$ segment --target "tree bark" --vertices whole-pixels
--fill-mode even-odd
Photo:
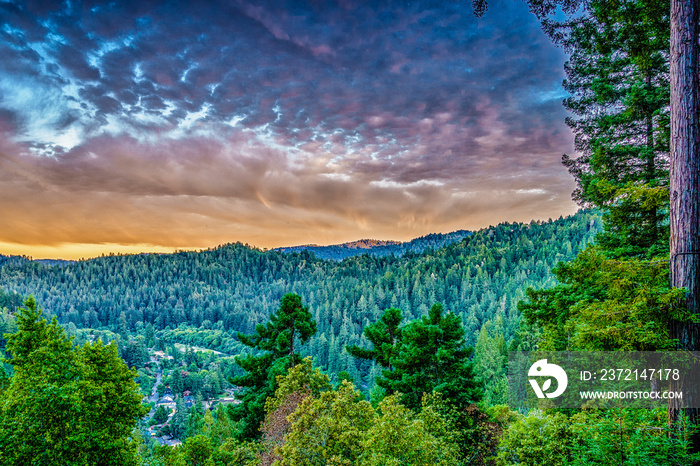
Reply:
[[[670,86],[671,90],[670,116],[671,122],[670,185],[670,286],[688,289],[685,301],[686,308],[694,314],[700,313],[700,281],[698,275],[700,268],[700,202],[699,189],[700,168],[698,154],[700,146],[698,87],[698,0],[671,0]],[[670,337],[678,339],[679,350],[700,351],[700,326],[687,322],[673,322],[670,327]],[[695,387],[682,386],[684,404],[700,406]],[[671,402],[669,406],[669,421],[675,425],[682,408],[679,404]],[[692,421],[700,420],[700,412],[696,409],[686,409],[685,412]],[[696,448],[700,447],[697,437],[694,441]]]

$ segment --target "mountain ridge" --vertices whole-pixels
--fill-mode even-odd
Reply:
[[[429,249],[437,249],[461,240],[473,233],[467,230],[459,230],[449,233],[432,233],[404,242],[392,240],[363,239],[342,243],[323,246],[314,243],[294,246],[286,246],[270,249],[274,251],[285,253],[298,253],[304,251],[312,252],[317,258],[329,260],[339,260],[364,254],[369,254],[377,257],[381,257],[390,255],[401,256],[408,252],[421,253]],[[62,259],[35,259],[31,257],[22,255],[6,255],[0,254],[0,266],[9,263],[35,262],[47,266],[64,266],[77,261]],[[98,256],[89,259],[98,259]]]
[[[325,246],[314,244],[275,248],[272,250],[284,253],[298,253],[304,251],[312,253],[318,258],[329,260],[340,260],[359,255],[367,254],[377,257],[390,256],[388,255],[402,256],[408,252],[420,254],[429,249],[438,249],[442,247],[462,240],[474,233],[468,230],[458,230],[448,233],[433,233],[404,242],[389,240],[364,239],[343,243]]]

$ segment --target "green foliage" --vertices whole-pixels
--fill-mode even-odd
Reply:
[[[242,443],[230,438],[220,445],[216,446],[208,435],[199,434],[189,438],[180,446],[173,448],[166,446],[156,446],[151,455],[141,463],[145,465],[175,466],[258,466],[259,462],[256,456],[258,449],[253,443]]]
[[[277,251],[288,252],[300,252],[305,251],[312,254],[316,257],[324,259],[342,260],[354,256],[366,254],[377,257],[382,257],[391,255],[400,256],[409,253],[421,253],[430,249],[435,250],[458,241],[472,234],[465,229],[445,234],[437,233],[431,234],[402,243],[393,241],[361,240],[340,245],[322,246],[310,245],[278,248]]]
[[[296,392],[302,392],[312,396],[318,396],[321,392],[326,391],[331,389],[329,377],[321,372],[318,368],[314,368],[311,357],[305,357],[301,363],[290,369],[286,375],[282,376],[277,376],[277,386],[274,397],[268,398],[265,405],[265,410],[268,414],[272,412],[280,406],[288,396]]]
[[[663,254],[668,250],[668,225],[669,79],[669,0],[594,0],[586,3],[557,0],[529,0],[531,7],[543,22],[544,30],[571,54],[565,68],[567,78],[563,84],[570,96],[563,103],[576,116],[566,120],[575,133],[576,149],[582,155],[575,160],[564,155],[564,162],[579,184],[574,196],[582,205],[599,207],[604,213],[604,231],[597,240],[610,256],[650,258]],[[563,21],[560,7],[569,15]]]
[[[229,245],[209,251],[168,255],[108,257],[56,267],[45,267],[35,263],[10,264],[0,268],[0,281],[19,291],[32,289],[51,302],[49,308],[60,320],[78,327],[101,327],[94,330],[76,330],[77,339],[90,340],[96,336],[117,341],[122,351],[155,345],[176,359],[162,361],[164,380],[178,394],[188,389],[198,394],[219,393],[225,377],[250,376],[248,371],[233,372],[223,356],[214,362],[202,353],[184,349],[175,350],[174,343],[218,349],[244,358],[265,356],[276,350],[280,357],[273,371],[262,370],[261,385],[274,388],[277,375],[285,374],[291,363],[282,349],[298,354],[293,360],[309,354],[334,378],[343,370],[366,394],[381,377],[382,365],[375,358],[354,360],[344,347],[372,348],[371,333],[361,331],[382,318],[381,309],[402,309],[407,323],[427,316],[432,303],[439,301],[455,311],[465,329],[463,340],[467,347],[477,343],[477,334],[487,320],[494,322],[501,316],[505,343],[521,334],[516,304],[526,286],[553,283],[548,270],[556,261],[571,257],[597,233],[597,215],[585,211],[572,218],[528,224],[504,224],[479,231],[460,242],[435,251],[396,258],[355,257],[339,263],[318,260],[307,254],[289,255],[255,250],[241,245]],[[288,290],[296,291],[311,308],[310,316],[318,323],[318,331],[302,347],[300,338],[275,338],[275,349],[269,350],[248,347],[236,339],[237,330],[250,335],[258,323],[268,321],[270,307]],[[237,427],[234,421],[217,413],[213,425],[208,425],[206,415],[199,423],[192,420],[183,406],[170,422],[174,435],[187,441],[187,424],[191,425],[189,438],[202,434],[211,439],[212,452],[208,460],[215,461]],[[458,416],[448,422],[447,432],[469,431],[468,435],[455,435],[460,461],[478,436],[469,420],[460,421]],[[154,374],[146,364],[139,379],[146,386]],[[266,389],[257,406],[264,415],[264,400],[274,392]],[[272,359],[260,361],[260,368],[273,366]],[[383,360],[393,368],[388,350]],[[67,296],[86,296],[80,303]],[[176,461],[186,465],[185,458],[178,454]],[[391,326],[400,329],[401,317]],[[382,397],[375,393],[373,400],[378,404]],[[240,406],[231,408],[236,416]],[[117,337],[116,330],[128,338]]]
[[[348,353],[357,358],[368,360],[374,360],[384,368],[392,369],[391,358],[396,354],[396,347],[401,335],[400,325],[402,320],[402,314],[400,309],[394,308],[385,310],[380,320],[364,328],[363,333],[366,338],[373,345],[372,349],[361,348],[356,345],[346,347]]]
[[[198,406],[198,404],[193,404],[188,413],[187,418],[186,430],[184,436],[181,437],[181,440],[188,439],[197,435],[201,431],[204,426],[204,417],[201,411],[201,406]]]
[[[224,444],[227,440],[235,437],[236,431],[235,425],[231,422],[223,404],[219,404],[217,407],[215,419],[209,434],[212,439],[213,445],[218,447]]]
[[[141,404],[141,396],[134,381],[134,373],[126,367],[117,354],[117,348],[113,345],[104,346],[100,340],[92,344],[86,344],[77,351],[78,363],[81,370],[76,386],[76,395],[79,400],[76,407],[80,414],[80,423],[77,431],[71,434],[83,437],[79,448],[87,457],[89,462],[99,459],[102,464],[108,464],[107,458],[114,458],[115,464],[127,464],[119,458],[125,458],[133,443],[128,438],[135,426],[135,421],[146,414],[149,409]]]
[[[277,453],[275,465],[358,465],[362,466],[407,465],[453,465],[460,464],[455,432],[448,418],[444,417],[434,402],[426,401],[418,415],[401,404],[399,394],[383,399],[376,410],[366,401],[362,400],[350,382],[344,382],[337,390],[325,391],[316,396],[307,395],[289,418],[291,425]]]
[[[508,400],[508,393],[507,370],[508,354],[504,337],[502,316],[498,316],[495,323],[486,320],[480,331],[475,348],[474,367],[474,372],[482,382],[484,387],[484,393],[483,402],[489,406],[506,404]]]
[[[369,403],[359,399],[359,395],[350,383],[344,382],[338,390],[322,392],[318,398],[310,397],[305,398],[297,410],[289,417],[291,428],[278,452],[280,459],[275,464],[281,466],[293,466],[303,464],[307,466],[324,465],[354,465],[363,451],[361,440],[363,435],[372,425],[375,419],[375,412]]]
[[[162,424],[166,422],[170,413],[170,410],[163,405],[159,405],[154,414],[152,419],[155,421],[155,424]]]
[[[374,350],[364,350],[352,347],[350,351],[363,357],[371,357],[392,370],[385,370],[382,377],[377,380],[378,384],[389,392],[401,392],[403,403],[410,408],[419,410],[424,393],[441,392],[456,406],[466,407],[480,398],[481,392],[473,374],[473,366],[469,359],[473,350],[467,347],[464,338],[464,330],[460,317],[450,312],[445,313],[441,304],[434,304],[429,311],[429,315],[409,323],[399,329],[398,324],[401,319],[401,313],[396,309],[387,310],[381,321],[370,327],[370,335],[374,344]],[[386,335],[382,341],[382,332]]]
[[[569,465],[573,457],[571,449],[576,437],[571,431],[568,418],[563,414],[557,413],[547,414],[534,409],[525,417],[521,416],[506,429],[501,440],[497,457],[497,465],[502,466],[514,464],[526,466],[562,466]]]
[[[21,307],[23,303],[22,297],[19,293],[10,292],[8,293],[1,289],[0,290],[0,310],[8,310],[6,311],[14,312]],[[1,333],[12,333],[8,331],[0,332]],[[9,312],[7,315],[11,315]]]
[[[137,339],[124,342],[119,344],[120,355],[127,365],[128,367],[143,368],[149,361],[149,355],[146,346],[145,341],[143,337],[138,337]]]
[[[6,334],[12,334],[16,332],[16,323],[14,313],[22,304],[22,299],[20,295],[16,293],[6,293],[0,288],[0,359],[4,353],[5,347],[7,342],[4,336]]]
[[[259,450],[256,444],[239,442],[232,438],[229,438],[218,448],[212,453],[211,460],[216,465],[222,464],[225,465],[248,466],[258,466],[259,462],[258,458]]]
[[[242,403],[231,409],[232,419],[242,421],[240,439],[251,439],[260,437],[261,433],[259,429],[265,415],[265,403],[267,398],[273,396],[277,387],[277,376],[286,374],[288,369],[301,362],[301,358],[295,350],[295,338],[303,344],[316,332],[316,325],[307,307],[302,306],[300,296],[290,293],[283,297],[278,311],[272,314],[267,324],[259,324],[256,328],[256,333],[252,335],[238,335],[242,343],[258,351],[258,355],[254,354],[236,357],[236,363],[246,371],[245,375],[234,378],[232,382],[247,389],[240,397]]]
[[[141,396],[134,381],[135,373],[128,369],[118,356],[116,346],[110,345],[104,346],[101,341],[75,348],[54,318],[50,324],[43,319],[34,299],[30,297],[17,315],[17,332],[7,336],[7,349],[11,357],[7,362],[13,366],[14,373],[2,395],[0,405],[0,465],[29,464],[38,461],[44,464],[90,464],[121,465],[136,464],[136,443],[130,438],[137,419],[146,414],[148,408],[141,405]]]
[[[645,261],[634,259],[623,261],[609,260],[594,246],[581,253],[571,263],[561,263],[554,269],[554,273],[561,283],[554,288],[543,290],[528,290],[529,301],[519,304],[523,315],[529,322],[539,324],[544,331],[540,348],[558,350],[630,350],[649,351],[674,348],[674,342],[668,338],[667,328],[670,321],[690,319],[690,315],[679,306],[675,305],[683,294],[681,290],[670,289],[668,283],[668,263],[664,261]]]
[[[497,457],[497,465],[527,465],[608,466],[613,464],[623,466],[654,466],[689,465],[700,459],[700,454],[691,452],[690,442],[670,436],[667,423],[667,414],[665,409],[648,410],[644,409],[610,409],[602,411],[583,411],[568,417],[564,414],[534,410],[525,417],[521,416],[506,429],[501,440]]]
[[[175,401],[176,405],[175,412],[170,421],[170,436],[183,440],[186,439],[187,430],[189,413],[186,408],[183,398],[180,396],[176,396]]]
[[[584,411],[571,417],[571,431],[580,440],[573,444],[571,449],[574,459],[571,464],[577,466],[606,466],[611,464],[626,465],[647,465],[666,466],[695,464],[700,458],[700,453],[690,453],[692,444],[688,441],[669,435],[667,410],[662,408],[657,410],[634,409],[617,409],[601,411]]]
[[[345,346],[372,347],[362,330],[380,318],[384,309],[400,307],[407,322],[426,315],[431,305],[438,301],[462,317],[467,345],[473,346],[483,322],[503,316],[505,342],[510,342],[518,328],[520,318],[515,303],[524,296],[527,286],[540,287],[553,284],[550,268],[558,261],[572,258],[599,232],[599,215],[591,212],[582,212],[574,216],[543,222],[505,223],[477,231],[462,240],[439,249],[396,257],[357,256],[340,262],[320,260],[308,254],[285,254],[275,251],[262,251],[240,244],[230,244],[206,251],[156,255],[109,256],[52,267],[29,261],[8,262],[0,268],[0,286],[26,296],[32,293],[63,324],[73,323],[79,330],[77,341],[99,335],[106,342],[114,339],[120,328],[121,312],[130,338],[141,334],[149,348],[153,340],[146,334],[151,324],[159,351],[175,343],[218,350],[228,354],[243,354],[250,350],[236,338],[237,332],[252,334],[259,323],[266,323],[285,292],[295,292],[309,306],[318,330],[299,351],[302,356],[312,355],[316,364],[330,375],[346,370],[364,393],[374,386],[370,376],[373,360],[356,360],[344,351]],[[231,377],[242,375],[243,371],[224,375]]]
[[[328,376],[313,368],[311,358],[307,356],[302,363],[291,369],[285,377],[277,376],[278,387],[273,398],[268,398],[265,405],[266,413],[265,420],[261,429],[264,434],[263,440],[264,450],[260,458],[263,466],[271,465],[280,458],[276,451],[283,444],[291,425],[289,416],[295,412],[304,399],[311,396],[319,396],[321,392],[330,390],[331,386]]]
[[[207,462],[212,454],[213,450],[210,438],[204,435],[196,435],[188,438],[184,443],[182,447],[184,451],[184,456],[185,460],[189,466],[206,466]]]
[[[363,466],[439,465],[450,466],[460,464],[458,458],[458,450],[450,424],[436,409],[429,405],[424,405],[424,409],[417,415],[401,404],[398,395],[386,397],[379,405],[378,410],[380,414],[377,419],[363,436],[362,447],[363,452],[359,464]]]
[[[554,272],[561,284],[550,290],[528,291],[529,302],[519,306],[524,316],[544,328],[543,349],[655,350],[672,348],[674,343],[667,338],[667,323],[673,320],[687,320],[688,316],[676,304],[680,293],[667,287],[668,263],[661,260],[669,248],[668,206],[669,96],[669,0],[597,1],[583,3],[554,0],[531,0],[530,5],[551,37],[570,52],[565,87],[570,94],[564,105],[577,116],[568,120],[576,136],[576,148],[582,154],[578,159],[563,158],[579,185],[573,196],[583,205],[597,207],[603,211],[604,232],[597,237],[598,247],[581,254],[571,263],[558,265]],[[563,8],[568,17],[562,20],[558,7]]]

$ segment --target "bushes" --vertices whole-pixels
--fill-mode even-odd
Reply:
[[[607,466],[611,465],[640,466],[653,465],[657,466],[688,465],[700,459],[700,454],[690,454],[690,442],[668,436],[666,409],[649,410],[624,408],[626,409],[585,410],[570,416],[560,413],[535,410],[525,417],[521,416],[507,428],[501,440],[496,462],[498,466],[514,465],[585,466]]]

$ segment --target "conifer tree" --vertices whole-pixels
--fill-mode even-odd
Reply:
[[[391,359],[395,352],[397,344],[401,336],[400,326],[402,319],[402,313],[400,309],[394,308],[386,309],[380,320],[373,324],[367,326],[363,331],[364,335],[373,345],[372,349],[361,348],[356,345],[346,347],[347,352],[356,358],[368,360],[374,360],[385,368],[391,370]]]
[[[376,360],[384,369],[382,375],[376,379],[377,384],[388,392],[399,392],[403,394],[402,401],[409,408],[420,409],[423,393],[441,392],[456,406],[463,407],[480,399],[481,393],[473,373],[473,366],[469,359],[474,350],[466,345],[461,318],[451,312],[445,313],[442,304],[433,304],[428,315],[400,327],[401,319],[401,310],[394,308],[388,309],[379,321],[365,328],[365,334],[374,347],[370,349],[355,347],[348,347],[348,352],[357,358]]]
[[[603,211],[605,231],[597,239],[608,255],[619,257],[652,257],[666,254],[668,250],[669,170],[669,0],[594,0],[590,2],[553,0],[529,0],[530,8],[542,21],[544,31],[571,54],[565,68],[567,77],[563,85],[569,94],[563,105],[576,116],[566,119],[575,134],[576,149],[581,155],[576,159],[564,154],[563,161],[579,184],[573,198],[585,206],[595,206]],[[570,16],[565,20],[552,19],[560,7]]]
[[[483,325],[479,334],[475,348],[474,369],[484,385],[484,402],[488,405],[507,404],[507,368],[508,356],[504,337],[503,320],[499,315],[495,323],[488,320]]]
[[[302,306],[301,297],[295,294],[290,293],[283,296],[279,309],[272,314],[268,323],[256,325],[256,334],[250,335],[238,334],[239,340],[245,345],[256,350],[256,354],[236,357],[236,362],[247,374],[233,378],[232,383],[247,388],[240,397],[241,403],[231,410],[232,419],[242,421],[242,427],[239,433],[241,439],[259,438],[261,434],[259,429],[265,415],[265,400],[273,395],[277,386],[276,377],[285,374],[292,367],[301,362],[301,357],[295,349],[296,338],[303,344],[316,332],[316,325],[307,306]]]
[[[184,401],[181,395],[176,395],[175,402],[176,404],[175,413],[172,417],[170,423],[170,433],[173,438],[184,439],[187,431],[188,419],[189,415]]]
[[[235,430],[229,419],[228,415],[224,408],[224,404],[218,404],[216,411],[215,422],[212,427],[211,434],[212,441],[215,446],[223,444],[226,439],[233,438],[235,434]]]
[[[473,371],[473,363],[469,360],[474,350],[466,346],[461,318],[451,312],[445,313],[442,304],[434,304],[429,311],[429,314],[404,326],[401,331],[401,340],[395,356],[390,359],[396,369],[391,372],[384,371],[384,379],[378,382],[388,390],[402,393],[402,401],[408,408],[420,410],[423,395],[438,392],[443,394],[445,399],[455,406],[465,407],[481,399],[481,390]]]
[[[668,266],[657,259],[668,254],[669,242],[669,5],[668,0],[655,0],[570,2],[559,0],[530,0],[530,7],[542,21],[544,30],[572,55],[566,69],[565,88],[571,93],[564,105],[577,116],[567,121],[575,132],[577,148],[582,155],[575,160],[564,156],[564,161],[579,184],[573,196],[583,205],[597,207],[604,212],[604,231],[597,239],[599,245],[569,264],[560,264],[554,271],[561,284],[551,290],[528,291],[529,302],[518,306],[530,322],[536,322],[545,328],[545,345],[550,348],[627,349],[657,349],[670,347],[666,329],[669,321],[689,317],[674,305],[679,295],[668,287]],[[569,17],[563,21],[553,19],[559,6]]]

